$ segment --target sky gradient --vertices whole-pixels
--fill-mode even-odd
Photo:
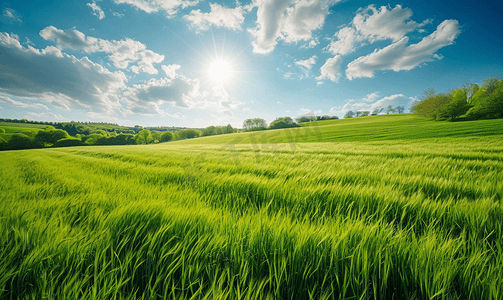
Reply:
[[[251,2],[180,0],[24,1],[5,0],[0,6],[0,117],[46,121],[72,121],[108,122],[122,125],[204,127],[230,124],[241,129],[244,119],[259,117],[271,122],[278,117],[298,117],[305,114],[342,116],[349,110],[372,110],[390,105],[410,107],[429,87],[441,92],[460,87],[464,83],[482,83],[485,78],[503,76],[503,5],[501,1],[414,1],[386,2],[307,0],[255,0]]]

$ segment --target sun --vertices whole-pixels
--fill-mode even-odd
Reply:
[[[233,71],[230,63],[224,60],[219,59],[212,62],[209,67],[209,75],[212,80],[216,83],[218,84],[222,84],[227,82],[231,79]]]

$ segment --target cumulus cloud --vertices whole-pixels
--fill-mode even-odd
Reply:
[[[309,73],[312,67],[316,62],[317,57],[318,56],[314,55],[310,58],[305,60],[297,60],[294,62],[295,64],[296,65],[304,71],[304,76],[307,77],[309,76]]]
[[[317,80],[321,80],[328,79],[332,81],[333,82],[338,82],[341,75],[340,69],[343,60],[341,55],[336,55],[335,57],[331,58],[329,58],[321,68],[320,70],[321,72],[320,76],[316,77]]]
[[[170,103],[174,106],[188,108],[194,107],[191,99],[199,95],[199,81],[196,79],[189,79],[181,75],[177,75],[172,78],[151,79],[145,84],[139,84],[128,88],[123,94],[122,99],[126,101],[130,110],[135,113],[146,114],[151,114],[155,112],[160,113],[158,106],[164,103]]]
[[[371,109],[369,110],[373,111],[381,108],[385,108],[389,106],[390,105],[394,107],[399,106],[404,106],[405,110],[409,110],[412,102],[416,99],[411,97],[406,97],[405,95],[401,94],[396,94],[386,97],[385,97],[373,103],[372,102]]]
[[[435,56],[435,52],[444,47],[453,44],[460,31],[458,20],[446,20],[437,27],[436,31],[422,39],[419,43],[407,46],[409,38],[405,36],[397,42],[390,45],[380,50],[376,50],[367,56],[363,56],[349,63],[346,71],[346,75],[348,79],[363,77],[373,77],[375,71],[382,70],[391,70],[395,71],[406,70],[410,70],[418,66],[422,63],[432,61],[440,56]]]
[[[397,41],[404,37],[407,33],[413,31],[421,25],[409,19],[413,15],[412,10],[408,8],[404,8],[400,5],[396,5],[393,9],[389,10],[386,6],[382,6],[380,10],[376,9],[373,4],[360,11],[353,20],[354,27],[371,42],[390,39],[394,41]],[[372,14],[368,14],[371,10]]]
[[[292,0],[256,0],[252,3],[252,7],[258,7],[257,14],[257,26],[249,31],[256,39],[253,43],[254,53],[268,53],[273,51],[279,40],[283,40],[288,43],[311,40],[313,31],[321,28],[329,11],[329,7],[339,1],[327,0],[302,0],[298,1]]]
[[[355,112],[358,111],[366,111],[373,112],[373,111],[387,108],[390,105],[394,107],[399,106],[403,106],[406,111],[409,110],[412,102],[416,100],[414,99],[416,98],[408,97],[402,94],[396,94],[378,99],[379,97],[378,93],[376,92],[370,94],[363,98],[358,100],[352,99],[347,100],[344,105],[331,108],[330,113],[335,114],[343,115],[350,110]]]
[[[334,35],[337,39],[337,41],[332,41],[327,47],[328,51],[333,54],[338,54],[345,55],[352,52],[356,50],[358,44],[365,39],[360,35],[357,32],[354,28],[349,27],[345,27],[341,29]]]
[[[193,6],[199,3],[199,0],[195,0],[191,1],[189,0],[113,0],[117,4],[127,4],[137,9],[145,11],[147,13],[152,13],[160,11],[164,11],[167,15],[167,17],[173,17],[177,13],[180,8],[182,9],[188,7]]]
[[[74,108],[85,108],[95,111],[110,112],[120,107],[118,95],[125,86],[126,76],[120,71],[112,72],[100,65],[92,62],[86,57],[79,59],[71,55],[63,53],[57,48],[50,46],[44,49],[40,50],[30,46],[26,48],[21,45],[18,38],[12,35],[0,32],[0,70],[0,93],[5,95],[44,100],[59,108],[67,109]]]
[[[68,30],[66,31],[58,29],[53,26],[50,26],[40,31],[40,36],[46,40],[55,41],[59,50],[67,49],[78,50],[88,53],[101,52],[107,53],[108,57],[115,67],[122,69],[127,69],[137,74],[141,72],[152,74],[158,74],[157,70],[152,64],[164,61],[164,56],[147,49],[146,45],[138,41],[128,38],[119,41],[113,40],[106,40],[87,36],[78,30]]]
[[[161,67],[166,74],[168,78],[172,79],[176,77],[176,70],[177,70],[181,68],[181,66],[177,64],[174,64],[170,65],[162,65]]]
[[[374,92],[374,93],[369,94],[361,100],[364,102],[368,102],[372,103],[376,101],[379,97],[379,96],[378,92]]]
[[[230,29],[239,30],[241,29],[241,25],[244,20],[244,12],[243,8],[239,5],[232,9],[224,6],[222,6],[217,3],[210,3],[210,13],[202,13],[200,9],[196,10],[192,10],[189,15],[183,16],[187,21],[191,22],[193,27],[200,31],[204,30],[208,30],[210,26],[223,27]]]
[[[316,55],[313,55],[312,57],[306,60],[297,60],[295,61],[295,65],[300,66],[298,67],[303,67],[309,70],[313,67],[312,66],[316,63]]]
[[[430,22],[426,19],[423,23],[419,24],[409,18],[413,15],[412,10],[408,8],[404,8],[400,5],[397,5],[392,9],[382,5],[378,10],[373,4],[366,8],[358,10],[357,14],[353,19],[350,26],[341,29],[333,36],[337,39],[332,41],[327,48],[332,54],[338,54],[345,55],[354,51],[359,47],[367,42],[372,43],[384,40],[391,40],[395,42],[403,38],[406,34],[424,26]]]
[[[92,3],[87,3],[87,7],[88,5],[93,11],[93,15],[97,16],[101,21],[104,17],[105,19],[105,14],[101,7],[96,4],[97,3],[93,1]]]
[[[75,30],[71,30],[65,31],[57,29],[53,26],[49,26],[40,31],[39,35],[46,40],[56,41],[57,45],[60,50],[65,49],[80,50],[89,53],[98,51],[99,48],[98,43],[98,39],[91,37],[86,37],[82,32]]]

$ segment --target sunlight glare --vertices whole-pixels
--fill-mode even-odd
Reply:
[[[217,60],[212,63],[211,64],[209,70],[209,74],[212,80],[216,83],[221,84],[226,82],[231,78],[232,72],[232,68],[230,64],[226,61],[222,60]]]

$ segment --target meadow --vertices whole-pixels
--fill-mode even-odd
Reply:
[[[0,299],[502,299],[503,292],[503,121],[437,122],[411,115],[397,115],[326,121],[299,128],[223,135],[150,145],[69,147],[0,152]]]

